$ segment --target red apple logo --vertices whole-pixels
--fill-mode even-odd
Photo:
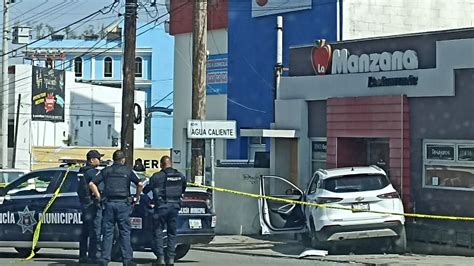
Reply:
[[[256,0],[256,2],[259,6],[263,7],[264,6],[268,3],[268,0]]]
[[[330,66],[331,60],[331,47],[330,45],[325,43],[325,40],[320,40],[318,45],[312,48],[311,56],[313,68],[316,74],[320,75],[324,75],[327,74]]]

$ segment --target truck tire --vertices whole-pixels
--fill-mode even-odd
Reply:
[[[18,253],[20,257],[25,258],[29,256],[30,256],[31,252],[31,248],[15,248],[15,249]],[[36,253],[41,249],[37,248],[33,251]]]
[[[189,251],[191,247],[191,245],[187,244],[181,244],[177,246],[175,251],[176,251],[175,259],[176,261],[184,257]]]

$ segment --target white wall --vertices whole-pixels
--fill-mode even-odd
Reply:
[[[111,146],[113,137],[118,138],[120,143],[122,89],[116,88],[79,83],[71,83],[68,87],[70,95],[70,126],[73,137],[73,145],[82,146]],[[141,106],[142,110],[142,123],[138,124],[134,124],[134,147],[144,147],[144,131],[145,99],[145,92],[141,91],[135,91],[135,102]],[[109,124],[111,129],[109,135]],[[72,72],[67,74],[73,74]]]
[[[376,0],[343,0],[343,40],[408,33],[450,29],[474,26],[474,0]]]
[[[174,90],[173,99],[174,103],[173,118],[173,149],[181,151],[180,163],[175,163],[174,166],[178,169],[183,169],[187,167],[186,162],[188,157],[186,144],[187,140],[186,132],[187,122],[191,118],[192,86],[192,33],[175,35],[174,73]],[[227,120],[227,95],[207,95],[206,116],[207,120],[215,119],[220,120]],[[209,31],[208,36],[208,46],[209,54],[227,54],[227,31],[224,29]],[[216,159],[222,159],[225,155],[225,142],[219,139],[216,143]]]
[[[31,65],[15,65],[15,74],[10,76],[10,82],[15,85],[11,86],[10,111],[10,119],[14,119],[16,113],[18,94],[21,94],[21,102],[20,109],[16,163],[17,168],[30,168],[31,146],[67,146],[64,142],[70,134],[74,136],[75,129],[78,129],[77,146],[111,146],[111,139],[107,139],[107,125],[112,124],[113,131],[120,137],[121,125],[121,89],[80,83],[75,83],[74,72],[66,72],[65,93],[65,122],[31,121],[31,88],[32,84],[31,75]],[[144,147],[144,123],[137,125],[135,123],[134,142],[135,147]],[[135,100],[144,110],[145,100],[145,92],[136,91]],[[91,143],[91,129],[95,126],[93,134],[95,141]],[[82,118],[84,122],[82,131],[78,124]],[[93,114],[94,120],[89,128],[87,122],[91,120]],[[94,122],[101,119],[101,125],[96,126]],[[13,104],[13,94],[15,98]]]
[[[260,228],[258,205],[257,199],[235,195],[236,194],[217,192],[215,196],[215,207],[217,219],[216,229],[215,230],[217,234],[231,234],[254,235],[259,234]],[[215,172],[216,174],[216,186],[254,194],[259,194],[259,175],[269,175],[269,168],[221,168],[217,167]]]

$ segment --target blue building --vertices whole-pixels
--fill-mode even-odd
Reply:
[[[274,114],[275,69],[277,53],[277,16],[283,16],[283,67],[289,66],[289,47],[306,43],[313,43],[317,40],[325,39],[329,42],[340,39],[342,0],[329,0],[324,2],[316,0],[260,0],[245,1],[237,0],[218,0],[208,2],[208,34],[207,95],[206,120],[236,120],[238,136],[236,140],[216,141],[216,159],[253,159],[256,151],[270,151],[270,137],[262,133],[264,129],[272,129]],[[191,157],[191,143],[186,134],[187,120],[191,118],[191,94],[192,82],[191,78],[192,46],[192,4],[182,6],[182,1],[174,0],[170,2],[169,10],[180,8],[178,12],[170,13],[170,34],[175,37],[175,62],[174,101],[179,107],[174,111],[173,143],[175,167],[189,170]],[[223,66],[221,70],[216,70],[216,66]],[[223,62],[216,65],[216,60]],[[220,89],[215,88],[217,82]],[[286,70],[282,75],[288,75]],[[299,114],[294,110],[296,116]]]
[[[322,39],[333,41],[337,40],[341,25],[339,22],[342,15],[339,11],[342,1],[336,0],[321,1],[317,0],[268,1],[264,7],[256,3],[265,1],[250,1],[228,0],[228,53],[229,57],[228,68],[229,73],[228,86],[228,98],[233,99],[227,103],[227,116],[229,120],[236,120],[239,129],[269,129],[273,120],[273,111],[275,76],[273,70],[276,63],[276,26],[277,16],[283,16],[283,66],[289,66],[289,47]],[[227,142],[227,159],[246,159],[252,156],[250,146],[264,144],[269,149],[269,139],[262,139],[258,137],[242,137]]]
[[[145,120],[147,124],[145,131],[145,143],[152,147],[161,148],[170,148],[172,144],[172,119],[173,53],[174,39],[166,33],[163,27],[156,27],[152,25],[137,25],[137,34],[135,68],[135,89],[146,92],[147,97],[146,104],[146,112],[151,111]],[[107,35],[102,38],[95,36],[88,36],[84,39],[68,40],[57,34],[50,39],[41,40],[29,46],[26,52],[26,59],[33,60],[35,65],[51,65],[57,68],[75,72],[77,82],[89,83],[120,88],[122,84],[122,61],[123,51],[122,30],[118,25],[107,31]]]

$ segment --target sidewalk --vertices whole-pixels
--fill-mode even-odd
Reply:
[[[206,245],[194,245],[192,249],[210,252],[258,256],[298,259],[300,253],[307,249],[299,242],[295,240],[271,237],[263,236],[258,236],[222,235],[216,237],[212,242]],[[313,256],[301,258],[307,260],[347,263],[358,265],[472,265],[474,259],[469,257],[457,256],[441,256],[408,254],[404,255],[390,254],[384,254],[369,254],[357,255],[353,254],[345,255],[330,255],[322,257],[318,256]]]
[[[198,250],[212,252],[235,254],[257,256],[300,259],[298,258],[300,253],[308,249],[301,245],[298,241],[285,238],[280,238],[261,236],[251,236],[253,237],[236,235],[221,235],[216,237],[212,242],[206,245],[196,245],[191,248]],[[347,259],[335,259],[328,257],[319,257],[313,256],[304,258],[314,260],[334,262],[353,263],[353,261]]]

